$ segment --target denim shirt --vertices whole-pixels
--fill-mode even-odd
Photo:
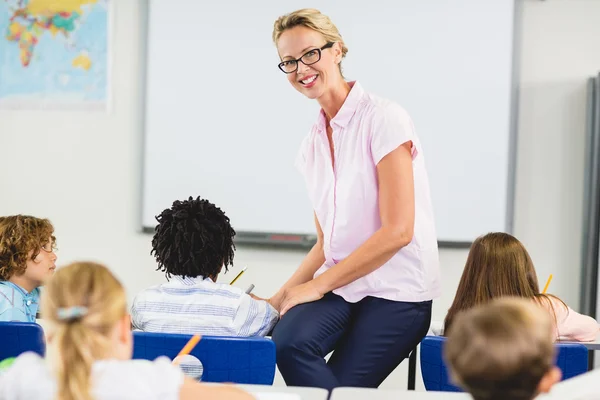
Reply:
[[[39,306],[40,292],[40,287],[28,293],[21,287],[9,281],[0,281],[0,321],[35,322]]]

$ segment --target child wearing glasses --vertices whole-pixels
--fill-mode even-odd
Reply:
[[[54,228],[49,220],[25,215],[15,215],[13,216],[0,217],[0,321],[35,322],[39,305],[40,287],[44,281],[52,275],[56,267],[56,262]]]

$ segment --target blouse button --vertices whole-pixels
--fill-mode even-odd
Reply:
[[[27,306],[30,306],[32,302],[30,301],[32,300],[29,300],[26,302]]]

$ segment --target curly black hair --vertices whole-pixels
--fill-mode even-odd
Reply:
[[[171,208],[165,210],[155,218],[158,222],[152,242],[152,254],[158,262],[157,270],[164,271],[167,278],[176,275],[187,277],[217,277],[224,265],[226,272],[233,263],[235,246],[233,240],[236,233],[230,224],[230,220],[221,209],[208,201],[199,197],[195,200],[190,196],[188,200],[180,201],[174,201]]]

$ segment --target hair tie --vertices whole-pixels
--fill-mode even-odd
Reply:
[[[57,311],[57,316],[59,320],[64,321],[72,321],[84,317],[88,312],[88,308],[81,306],[72,306],[74,307],[60,308]]]

